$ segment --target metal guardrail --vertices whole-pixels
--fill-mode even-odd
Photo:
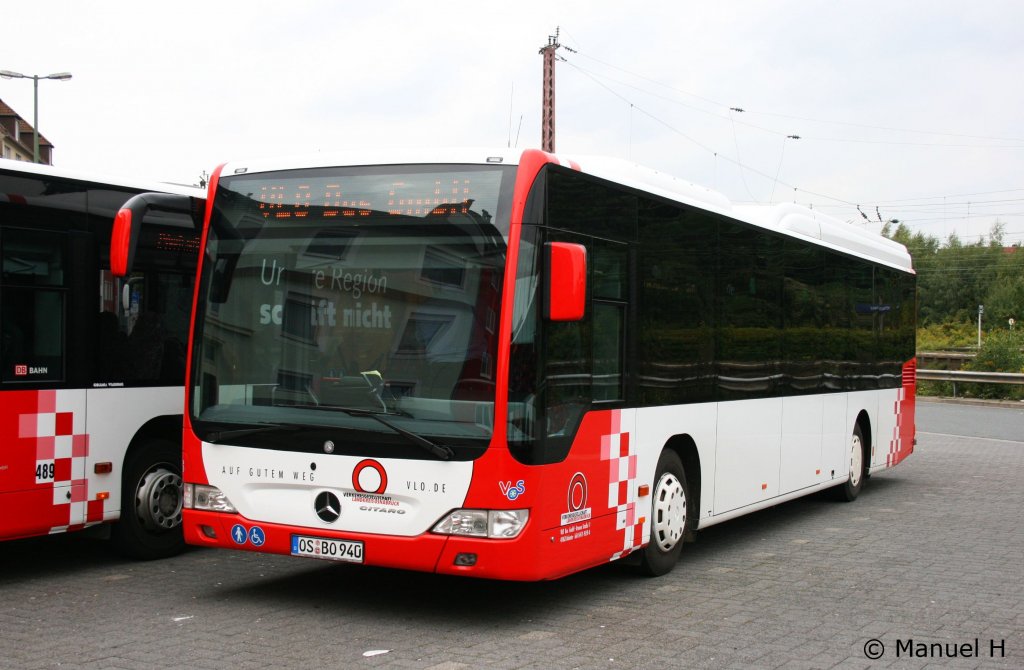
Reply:
[[[974,359],[977,352],[947,351],[919,351],[916,356],[919,366],[923,366],[951,370],[960,370],[964,364]]]
[[[940,381],[953,382],[953,397],[957,397],[957,383],[964,383],[1024,384],[1024,374],[1014,373],[949,370],[940,370],[918,369],[916,375],[918,381]]]
[[[954,371],[919,369],[916,374],[918,380],[929,381],[946,381],[958,383],[966,382],[972,383],[1024,384],[1024,374],[1014,373],[970,371]]]

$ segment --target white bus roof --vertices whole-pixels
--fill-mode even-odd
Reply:
[[[668,174],[621,159],[599,156],[554,154],[559,163],[590,175],[671,200],[721,214],[766,229],[906,271],[913,272],[911,258],[904,245],[831,216],[791,203],[772,205],[734,205],[722,194]],[[472,164],[519,165],[523,150],[503,148],[475,148],[421,149],[412,148],[356,151],[344,153],[233,162],[223,166],[222,177],[271,171],[340,166],[427,164]]]
[[[170,193],[202,198],[206,197],[206,191],[198,187],[171,183],[71,170],[64,169],[48,165],[5,159],[0,159],[0,170],[18,172],[35,175],[69,179],[115,187],[122,187],[137,190]]]

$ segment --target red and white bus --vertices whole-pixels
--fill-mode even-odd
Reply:
[[[180,445],[185,358],[199,235],[189,216],[154,211],[138,244],[133,273],[116,280],[108,270],[112,218],[130,196],[158,190],[203,202],[203,190],[77,174],[29,163],[0,160],[0,414],[0,541],[61,532],[108,522],[117,545],[132,556],[154,558],[174,553],[184,547],[180,525]]]
[[[905,247],[802,207],[740,208],[708,190],[621,161],[503,150],[376,155],[228,164],[215,171],[208,195],[190,349],[184,438],[185,536],[188,543],[452,574],[515,580],[549,579],[628,556],[651,575],[670,571],[689,532],[826,488],[852,501],[869,474],[896,465],[914,449],[915,278]],[[133,200],[119,216],[115,265],[124,273],[144,202]]]

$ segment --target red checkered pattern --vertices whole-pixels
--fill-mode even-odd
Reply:
[[[898,463],[902,454],[902,406],[905,399],[905,390],[900,387],[894,406],[896,421],[893,431],[892,439],[890,440],[886,463],[887,467],[892,467]]]
[[[39,391],[37,413],[25,413],[18,416],[18,436],[23,439],[34,440],[37,474],[36,484],[53,488],[53,508],[64,508],[63,517],[68,521],[63,525],[51,527],[50,534],[81,528],[83,524],[71,524],[69,520],[85,518],[87,524],[103,521],[103,501],[88,501],[88,480],[73,478],[73,472],[84,473],[85,462],[89,451],[88,435],[84,432],[84,416],[61,405],[59,391]]]
[[[913,452],[914,430],[914,403],[916,380],[916,360],[912,360],[904,365],[902,376],[902,386],[898,391],[894,407],[896,422],[890,442],[886,460],[886,466],[891,467],[896,465]]]
[[[610,434],[601,437],[601,459],[609,463],[609,489],[608,506],[616,510],[616,529],[623,532],[622,549],[611,556],[612,561],[630,553],[641,545],[644,519],[637,515],[636,502],[636,483],[637,459],[629,432],[620,432],[620,416],[618,412],[613,412]]]

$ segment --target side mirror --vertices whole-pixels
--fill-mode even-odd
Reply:
[[[545,267],[546,318],[553,321],[578,321],[582,319],[585,312],[587,287],[586,283],[587,271],[586,248],[580,244],[560,242],[550,242],[545,245],[546,260]]]
[[[173,214],[189,216],[197,230],[201,228],[197,224],[196,209],[190,196],[158,193],[141,193],[132,197],[124,204],[115,217],[112,231],[110,252],[111,272],[115,277],[124,277],[131,273],[143,220],[151,210]]]

